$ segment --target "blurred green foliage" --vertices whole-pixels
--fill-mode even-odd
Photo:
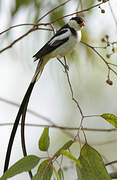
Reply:
[[[30,0],[25,0],[21,1],[19,0],[15,0],[15,5],[11,12],[12,17],[14,17],[19,11],[22,7],[26,7],[26,8],[34,2]]]
[[[64,6],[60,8],[55,11],[53,11],[50,15],[50,20],[51,22],[60,17],[64,16],[65,9]],[[65,23],[64,19],[60,19],[62,20],[56,22],[57,26],[60,27],[64,25]]]
[[[34,13],[34,17],[33,22],[36,23],[39,17],[40,13],[40,8],[41,8],[43,4],[43,0],[37,1],[39,0],[32,0],[34,1],[30,0],[25,0],[21,1],[19,0],[15,0],[15,5],[11,11],[11,14],[12,18],[16,18],[15,17],[19,12],[22,8],[28,9],[28,8],[32,6],[33,10],[32,13],[33,11]],[[31,13],[32,12],[29,13],[30,15]]]

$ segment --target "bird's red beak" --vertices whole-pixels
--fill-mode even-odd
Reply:
[[[81,27],[85,26],[85,22],[84,21],[80,24],[80,28]]]

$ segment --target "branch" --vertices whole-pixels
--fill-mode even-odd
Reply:
[[[68,71],[66,67],[68,67],[66,60],[66,57],[64,57],[65,67],[64,65],[66,76],[67,74],[67,79],[71,93],[72,99],[75,103],[77,106],[77,107],[80,112],[81,116],[80,125],[76,135],[75,134],[74,140],[75,142],[78,138],[78,140],[80,144],[80,149],[81,147],[80,132],[80,130],[82,130],[84,135],[85,142],[87,143],[86,136],[83,130],[83,128],[82,124],[85,117],[81,108],[78,101],[74,98],[73,88],[72,87],[69,76]]]
[[[116,26],[116,32],[117,30],[117,20],[112,8],[111,3],[110,5],[110,1],[108,2],[110,9],[111,13]]]
[[[52,124],[54,123],[48,118],[44,116],[39,114],[36,112],[29,109],[26,111],[28,112],[34,116],[38,118],[40,118],[47,122],[51,123]],[[19,108],[20,106],[21,105],[14,102],[0,97],[0,101],[1,101],[8,104],[15,106]]]
[[[18,24],[10,27],[1,32],[0,33],[1,36],[3,34],[14,28],[22,26],[34,26],[36,24],[26,23],[28,24],[24,23],[26,24]]]
[[[117,172],[114,172],[109,174],[112,180],[113,179],[117,179]]]
[[[73,127],[64,126],[54,125],[38,124],[27,123],[24,125],[31,127],[40,127],[47,128],[45,127],[49,128],[53,128],[62,130],[77,131],[79,130],[79,128]],[[103,129],[93,128],[89,128],[83,127],[83,130],[91,132],[103,132],[101,133],[106,132],[117,132],[117,128],[107,129]],[[11,126],[15,123],[0,123],[0,126]],[[18,124],[21,125],[21,124],[22,123]]]
[[[0,35],[1,35],[6,32],[14,28],[22,26],[34,26],[34,27],[42,25],[48,25],[51,23],[40,23],[42,24],[38,23],[48,15],[54,11],[62,6],[63,6],[70,1],[72,0],[68,0],[66,1],[58,6],[57,6],[51,10],[49,11],[45,14],[39,19],[38,20],[36,24],[32,23],[27,23],[19,24],[12,26],[1,32],[0,31]]]
[[[63,6],[70,1],[72,0],[68,0],[66,1],[63,3],[62,3],[58,6],[49,11],[39,19],[38,19],[37,23],[43,19],[48,15],[57,9]]]
[[[110,76],[110,71],[112,71],[116,76],[117,74],[117,72],[113,69],[112,69],[110,65],[111,65],[115,66],[111,63],[110,64],[107,60],[106,62],[106,59],[95,49],[96,48],[90,45],[85,42],[81,41],[81,43],[92,49],[103,61],[106,65],[108,69],[108,77],[107,75],[108,79],[107,82],[109,80],[110,82],[109,74]],[[112,85],[111,83],[110,85]]]
[[[25,37],[32,32],[38,30],[46,30],[53,31],[51,29],[41,28],[35,27],[37,28],[34,27],[32,28],[28,31],[15,40],[9,45],[4,48],[1,50],[0,49],[0,53],[1,53],[10,48],[16,43]]]
[[[110,0],[104,0],[104,1],[95,5],[80,11],[77,11],[73,13],[66,15],[56,19],[57,20],[55,20],[51,22],[52,24],[55,23],[55,22],[67,17],[71,16],[82,13],[86,12],[94,8],[98,7],[103,4],[109,1]]]
[[[65,66],[64,68],[65,68],[65,73],[66,73],[69,86],[71,92],[72,100],[74,101],[78,108],[82,117],[84,117],[83,112],[78,102],[74,97],[73,89],[71,84],[70,79],[68,72],[68,71],[65,67],[66,67],[68,67],[67,63],[66,62],[66,58],[64,57]]]
[[[117,160],[113,161],[110,162],[105,164],[105,166],[111,165],[117,163]]]
[[[70,1],[71,0],[69,0],[65,2],[56,7],[49,11],[45,14],[38,20],[36,24],[32,23],[26,23],[14,25],[8,28],[1,32],[0,33],[1,36],[3,33],[9,32],[8,31],[17,27],[26,26],[34,26],[34,28],[37,27],[44,25],[45,26],[52,24],[58,21],[59,20],[61,20],[63,18],[74,15],[74,14],[78,14],[79,13],[88,11],[94,8],[99,6],[104,3],[106,2],[104,2],[100,3],[89,8],[79,11],[78,11],[74,13],[63,16],[57,19],[56,20],[49,23],[39,23],[39,21],[40,21],[49,14],[58,8],[64,5]],[[42,29],[45,30],[52,30],[50,29]],[[40,29],[41,31],[41,28]]]
[[[0,49],[0,53],[1,53],[10,48],[17,42],[24,38],[25,37],[32,32],[39,29],[39,30],[43,30],[40,28],[38,28],[39,24],[33,24],[28,23],[26,24],[21,24],[13,26],[7,29],[0,33],[3,34],[5,32],[6,32],[13,28],[20,26],[25,26],[23,25],[27,26],[26,25],[28,26],[33,25],[34,27],[32,28],[24,34],[12,42],[12,43],[1,50]],[[83,10],[75,12],[76,13],[72,13],[61,17],[49,23],[41,24],[42,25],[49,25],[54,23],[66,17],[74,15],[80,13],[86,12],[96,7],[99,7],[100,5],[105,3],[109,1],[110,0],[104,0],[104,1],[93,6]],[[53,9],[49,11],[38,20],[38,22],[42,20],[44,18],[49,14],[55,10],[56,9],[62,6],[71,0],[67,0],[67,1],[61,4]]]

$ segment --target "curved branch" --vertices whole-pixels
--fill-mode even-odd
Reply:
[[[81,43],[87,46],[93,50],[104,62],[106,65],[109,71],[111,70],[116,76],[117,74],[117,72],[109,66],[110,63],[106,61],[106,59],[95,49],[96,48],[90,45],[85,42],[81,41]],[[112,64],[111,63],[111,65],[112,65]]]
[[[32,28],[18,38],[14,40],[11,44],[0,50],[0,54],[1,53],[10,48],[16,43],[25,37],[32,32],[38,30],[46,30],[53,31],[51,29],[41,28],[35,27],[37,28],[34,27]]]

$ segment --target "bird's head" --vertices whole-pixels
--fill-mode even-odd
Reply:
[[[69,26],[73,28],[77,31],[81,30],[83,27],[84,25],[85,27],[85,23],[84,20],[80,17],[72,17],[69,22],[69,24],[68,22]]]

